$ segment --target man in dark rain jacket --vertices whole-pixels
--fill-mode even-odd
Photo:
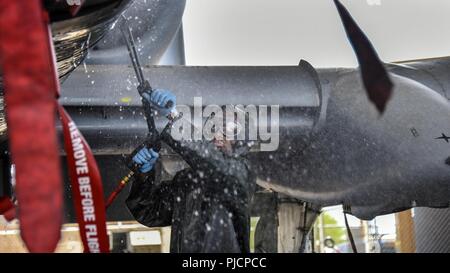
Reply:
[[[170,252],[193,253],[249,253],[250,221],[249,207],[256,184],[256,180],[245,159],[236,154],[232,142],[217,138],[212,141],[175,141],[169,132],[163,132],[160,137],[169,146],[182,157],[189,167],[177,173],[172,181],[156,182],[154,167],[159,156],[153,149],[144,148],[133,158],[134,162],[141,165],[140,172],[133,183],[130,194],[126,202],[129,209],[138,222],[149,227],[172,226]],[[168,101],[175,101],[175,96],[169,91],[156,90],[146,99],[162,113]]]

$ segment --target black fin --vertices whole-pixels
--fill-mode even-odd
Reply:
[[[379,112],[383,113],[389,100],[392,95],[393,84],[385,68],[376,51],[370,41],[351,16],[347,9],[341,4],[339,0],[334,0],[350,42],[357,56],[361,71],[363,82],[369,98],[375,105]]]

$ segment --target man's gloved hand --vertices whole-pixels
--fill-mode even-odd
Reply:
[[[156,89],[154,89],[150,96],[148,93],[143,94],[143,96],[152,106],[156,108],[160,115],[167,116],[175,109],[176,105],[176,97],[172,92],[167,90]],[[172,101],[173,104],[171,108],[166,108],[166,106],[169,101]]]
[[[140,165],[139,171],[144,174],[149,172],[152,170],[156,163],[159,157],[159,154],[152,149],[142,148],[132,159],[134,163],[136,163]]]

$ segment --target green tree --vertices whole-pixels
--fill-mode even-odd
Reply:
[[[345,227],[338,226],[338,221],[333,217],[325,212],[324,212],[322,217],[323,221],[324,231],[324,239],[329,236],[330,237],[334,240],[335,244],[337,245],[346,241],[347,240]],[[318,225],[319,221],[317,219],[314,229],[315,239],[319,239],[320,230]]]

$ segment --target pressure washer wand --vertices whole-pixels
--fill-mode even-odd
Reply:
[[[126,42],[127,47],[133,67],[135,71],[138,82],[139,82],[138,91],[141,96],[145,93],[151,95],[153,90],[149,82],[150,81],[145,80],[142,69],[137,52],[133,36],[131,30],[126,23],[121,26],[121,31]],[[171,109],[174,105],[174,101],[168,101],[164,108]],[[123,14],[122,17],[126,20]]]
[[[139,59],[136,49],[133,36],[130,28],[125,24],[124,23],[121,27],[121,31],[125,40],[132,64],[133,68],[134,68],[137,79],[139,83],[139,86],[144,86],[145,84],[145,78],[144,78]],[[150,91],[151,93],[152,89],[150,85],[147,86],[150,87]]]
[[[132,162],[132,158],[141,150],[146,147],[148,148],[152,147],[155,151],[155,152],[159,152],[162,146],[158,144],[155,145],[156,139],[160,136],[150,136],[142,143],[132,152],[128,158],[128,162],[130,162],[131,166],[128,166],[131,170],[127,175],[123,177],[114,191],[110,195],[107,200],[106,205],[106,210],[111,205],[120,193],[125,187],[132,179],[133,177],[139,170],[140,165]],[[170,120],[163,130],[162,134],[169,130],[172,126],[175,121],[182,117],[182,115],[180,112],[175,119]]]
[[[151,95],[153,90],[148,80],[145,80],[139,59],[131,30],[126,24],[127,20],[122,14],[122,16],[125,21],[121,26],[121,31],[125,40],[130,57],[139,85],[137,89],[142,99],[145,114],[147,121],[149,131],[149,135],[145,141],[135,149],[129,157],[129,161],[131,162],[134,155],[142,149],[146,147],[150,149],[152,146],[157,153],[160,149],[160,145],[155,145],[158,147],[153,147],[159,137],[154,135],[153,135],[156,131],[152,114],[152,110],[148,101],[142,96],[145,94]],[[136,173],[140,167],[136,164],[129,166],[132,171],[122,178],[115,190],[109,196],[106,203],[106,209],[110,206]],[[183,116],[174,110],[168,115],[169,122],[163,130],[167,130],[171,127],[174,121]],[[169,109],[173,107],[174,103],[173,101],[169,101],[165,106],[165,108]]]

